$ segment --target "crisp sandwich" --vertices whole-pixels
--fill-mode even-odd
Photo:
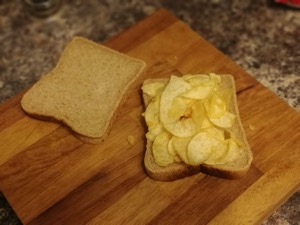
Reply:
[[[146,133],[147,147],[144,160],[146,170],[149,176],[157,180],[162,180],[169,181],[179,179],[200,172],[204,172],[211,175],[230,179],[234,179],[243,176],[248,170],[252,160],[252,154],[249,146],[241,123],[237,106],[234,82],[233,76],[227,75],[217,75],[213,73],[207,74],[185,75],[181,77],[176,76],[172,76],[168,79],[158,79],[146,80],[142,87],[145,106],[144,116],[149,131]]]

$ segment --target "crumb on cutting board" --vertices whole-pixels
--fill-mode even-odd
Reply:
[[[134,144],[136,140],[134,135],[128,135],[127,138],[128,143],[131,145],[133,145]]]
[[[255,127],[251,124],[250,123],[249,127],[251,131],[254,131],[255,129]]]

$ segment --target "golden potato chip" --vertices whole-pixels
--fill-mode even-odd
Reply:
[[[228,88],[221,88],[223,89],[218,89],[220,90],[216,91],[217,95],[221,97],[223,100],[225,104],[227,112],[229,110],[229,106],[232,95],[232,91]]]
[[[192,107],[193,105],[194,104],[198,101],[193,99],[183,97],[183,96],[177,98],[182,98],[185,103],[187,106],[188,107]]]
[[[169,119],[168,122],[174,122],[178,120],[179,120],[180,117],[183,116],[187,108],[187,105],[183,98],[177,97],[173,100],[173,101],[169,111],[168,110],[168,115]]]
[[[207,116],[205,116],[202,123],[201,128],[201,130],[214,127],[215,125],[209,120]]]
[[[201,132],[199,133],[193,137],[188,145],[188,149],[187,153],[188,163],[192,165],[199,165],[203,163],[204,161],[208,159],[212,152],[212,148],[215,144],[215,140],[205,132]]]
[[[181,96],[188,98],[197,100],[201,100],[206,98],[212,94],[214,86],[214,83],[212,82],[206,82],[206,83],[193,87],[192,89],[182,94]]]
[[[190,142],[192,138],[192,137],[181,138],[179,137],[173,136],[171,140],[172,140],[173,147],[175,151],[182,161],[186,163],[186,164],[190,164],[189,163],[187,156],[187,151],[188,145]]]
[[[155,83],[151,83],[143,85],[142,88],[143,93],[146,94],[151,97],[155,97],[156,95],[161,94],[164,89],[166,85],[162,82],[153,82]]]
[[[201,74],[191,75],[190,74],[188,75],[183,76],[184,80],[188,82],[192,87],[197,87],[195,86],[201,85],[206,82],[209,82],[211,80],[209,76],[204,74]]]
[[[163,92],[161,96],[160,107],[160,119],[165,129],[174,135],[181,137],[187,137],[195,134],[196,130],[194,121],[190,118],[186,118],[184,115],[186,109],[186,105],[182,98],[178,97],[181,94],[191,89],[191,86],[187,83],[180,77],[172,76],[168,84]]]
[[[159,123],[159,96],[157,96],[152,99],[152,100],[148,105],[144,114],[145,120],[148,127],[148,129],[152,129],[151,128]]]
[[[213,127],[211,127],[204,130],[204,131],[208,133],[211,136],[216,139],[220,141],[225,141],[225,137],[224,130],[219,128]]]
[[[231,113],[226,111],[221,117],[215,118],[210,118],[210,121],[214,124],[219,127],[225,128],[229,128],[232,127],[232,126],[235,121],[236,117],[235,115]]]
[[[164,131],[164,130],[161,124],[159,123],[155,125],[150,128],[146,134],[146,138],[151,141],[155,141],[154,140],[158,134],[159,134]]]
[[[193,136],[196,132],[196,127],[195,123],[192,118],[188,118],[182,117],[184,118],[179,118],[179,120],[174,122],[166,123],[164,125],[165,129],[174,135],[180,137],[188,137]]]
[[[168,143],[168,150],[171,155],[176,156],[177,154],[173,146],[173,136]]]
[[[191,86],[186,82],[181,77],[171,76],[170,80],[165,89],[164,90],[161,95],[160,106],[160,120],[163,124],[165,123],[169,123],[174,121],[174,118],[170,118],[169,116],[169,112],[172,108],[173,102],[175,98],[186,91],[191,89]]]
[[[165,166],[166,166],[174,162],[174,156],[171,155],[168,151],[168,144],[171,138],[170,134],[166,132],[162,132],[156,137],[153,143],[152,150],[154,157],[155,161],[158,165]]]
[[[215,139],[214,145],[212,147],[212,151],[210,155],[204,162],[206,164],[212,165],[221,164],[225,163],[227,159],[226,157],[228,153],[228,145],[227,140],[222,141],[218,139]]]
[[[201,129],[202,125],[203,122],[206,116],[206,112],[204,107],[202,103],[199,101],[195,103],[192,107],[192,119],[193,119],[195,123],[197,128],[200,129]],[[201,130],[197,130],[199,131]]]
[[[192,118],[194,121],[196,125],[196,129],[198,133],[204,129],[210,128],[215,126],[208,118],[206,110],[202,101],[197,101],[192,107]]]
[[[240,153],[241,149],[242,150],[240,146],[232,139],[228,139],[227,142],[228,140],[228,152],[226,156],[226,161],[224,162],[229,162],[237,158]]]
[[[215,74],[216,73],[209,73],[209,75],[210,79],[216,83],[216,84],[220,84],[221,82],[221,77],[220,76]]]
[[[213,118],[217,118],[221,117],[225,113],[227,109],[225,101],[219,96],[217,94],[213,94],[209,103],[209,104],[204,105],[206,106],[207,114],[210,119]]]
[[[233,131],[231,131],[229,132],[230,136],[230,140],[231,138],[232,140],[233,141],[240,147],[244,148],[241,140],[239,140],[236,136]]]

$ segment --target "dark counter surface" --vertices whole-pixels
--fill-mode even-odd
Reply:
[[[256,1],[246,0],[242,1],[236,0],[225,1],[215,0],[191,0],[187,1],[155,0],[146,0],[142,1],[134,0],[127,1],[115,0],[105,0],[101,1],[91,0],[65,0],[58,13],[46,19],[37,19],[29,16],[21,2],[17,0],[5,1],[0,1],[0,104],[35,82],[54,67],[65,45],[76,35],[83,36],[98,42],[102,42],[117,34],[158,9],[162,7],[166,8],[186,23],[194,30],[229,57],[296,110],[300,112],[300,11],[277,5],[268,0]],[[266,220],[263,224],[299,224],[300,218],[300,192],[298,191]],[[0,224],[18,224],[12,211],[0,194]]]

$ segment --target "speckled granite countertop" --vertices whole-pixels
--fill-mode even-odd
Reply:
[[[164,7],[168,9],[185,22],[193,29],[227,55],[296,110],[300,112],[300,11],[279,6],[267,0],[257,1],[246,0],[242,1],[236,0],[223,1],[219,0],[191,0],[187,1],[157,0],[131,0],[127,1],[117,0],[66,0],[58,13],[50,18],[43,20],[31,18],[26,12],[21,2],[17,0],[5,1],[0,0],[0,104],[35,82],[44,74],[50,71],[56,63],[61,52],[66,43],[70,41],[73,36],[78,35],[84,36],[97,42],[101,42],[115,35],[159,8]],[[298,191],[263,223],[265,224],[300,224],[300,192]],[[0,224],[20,224],[4,199],[0,194]]]

